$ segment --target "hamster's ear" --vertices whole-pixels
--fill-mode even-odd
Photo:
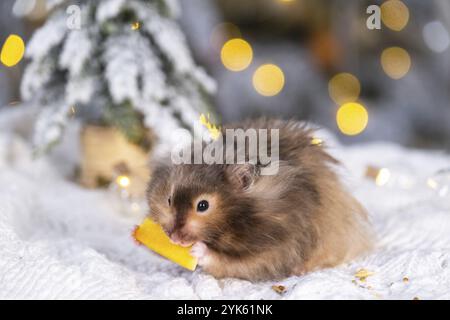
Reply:
[[[238,188],[243,190],[247,189],[254,183],[257,178],[259,174],[258,169],[255,165],[248,163],[243,164],[239,164],[227,165],[226,172],[227,176],[231,182]]]

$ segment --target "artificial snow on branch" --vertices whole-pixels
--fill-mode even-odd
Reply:
[[[67,22],[70,17],[66,7],[70,4],[63,1],[48,0],[48,7],[52,10],[45,24],[35,32],[27,47],[26,55],[30,60],[22,81],[21,89],[23,100],[42,110],[35,124],[35,147],[39,150],[45,149],[60,140],[69,117],[69,113],[75,110],[76,116],[88,123],[116,126],[131,141],[141,145],[148,129],[153,129],[162,144],[171,144],[170,136],[174,129],[182,127],[192,130],[201,113],[210,112],[209,97],[215,90],[215,84],[193,60],[186,43],[184,35],[175,21],[179,9],[175,0],[115,0],[97,1],[89,0],[79,1],[81,27],[70,29]]]

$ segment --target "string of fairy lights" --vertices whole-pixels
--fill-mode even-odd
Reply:
[[[368,108],[360,101],[361,83],[356,75],[346,72],[335,74],[329,81],[328,88],[330,98],[336,105],[336,125],[342,134],[352,136],[361,134],[367,127],[369,123],[369,115]],[[243,38],[239,28],[234,24],[226,22],[215,27],[211,36],[211,42],[214,48],[221,45],[220,56],[223,66],[231,72],[240,72],[245,70],[253,63],[253,50],[249,41]],[[283,70],[277,64],[262,64],[257,67],[253,74],[252,83],[255,90],[260,94],[267,97],[278,95],[285,85],[285,78]],[[391,46],[383,49],[380,55],[380,63],[381,69],[390,79],[399,80],[407,75],[412,65],[411,57],[407,50],[398,46]],[[401,0],[386,0],[381,6],[381,20],[384,26],[395,32],[400,32],[405,29],[410,19],[410,13],[408,8]],[[424,41],[433,52],[443,52],[450,46],[449,34],[439,21],[433,21],[424,26],[423,31]],[[229,39],[220,44],[224,34],[228,35]],[[277,0],[282,3],[293,2],[297,0]]]
[[[414,188],[425,188],[432,192],[435,195],[442,198],[446,197],[450,197],[450,167],[438,170],[430,176],[426,177],[417,177],[405,172],[401,172],[401,170],[392,170],[388,168],[382,168],[370,165],[366,169],[364,176],[373,181],[375,185],[379,187],[396,188],[407,191],[411,190]]]
[[[240,72],[247,69],[251,65],[253,58],[253,50],[249,42],[241,38],[234,38],[225,42],[222,47],[220,55],[223,65],[229,70],[233,72]],[[253,74],[252,81],[254,89],[260,94],[268,97],[278,95],[282,90],[285,83],[285,78],[283,70],[276,64],[269,63],[267,64],[263,64],[257,67]],[[227,23],[224,27],[230,27]]]
[[[356,75],[344,72],[335,75],[331,78],[328,84],[328,89],[330,97],[337,106],[336,119],[337,126],[342,133],[349,136],[354,136],[360,134],[367,128],[369,121],[369,112],[362,102],[359,101],[361,89],[361,84]],[[406,76],[411,67],[411,59],[409,54],[405,49],[395,46],[386,48],[381,52],[380,59],[380,65],[385,74],[392,79],[399,80]],[[387,0],[381,6],[381,20],[384,25],[391,30],[399,32],[407,26],[410,16],[408,7],[401,0]]]
[[[360,134],[367,128],[369,121],[369,111],[360,100],[361,84],[357,76],[347,72],[342,72],[332,76],[328,83],[328,92],[331,99],[336,105],[336,124],[342,134],[352,136]],[[243,38],[239,29],[236,25],[227,22],[218,25],[212,32],[211,42],[214,47],[218,47],[221,39],[219,34],[228,34],[230,38],[223,42],[220,51],[221,62],[225,68],[232,72],[240,72],[247,69],[252,63],[253,57],[253,50],[251,44]],[[282,90],[285,84],[285,77],[283,71],[277,64],[264,64],[257,67],[253,74],[252,83],[254,88],[260,95],[268,97],[278,95]],[[379,62],[382,70],[390,79],[399,80],[405,77],[411,69],[412,62],[411,57],[407,50],[398,46],[393,46],[382,49]],[[406,28],[410,18],[410,13],[408,8],[401,0],[387,0],[380,6],[382,24],[393,31],[400,32]],[[378,167],[370,165],[366,169],[365,177],[373,180],[377,186],[396,186],[406,190],[418,185],[418,181],[407,175],[393,172],[388,168]],[[424,41],[431,50],[438,53],[446,50],[450,44],[448,33],[440,22],[434,21],[425,25],[423,31]],[[444,169],[429,177],[419,183],[435,191],[438,195],[443,197],[450,194],[450,169]],[[317,145],[322,145],[322,140],[315,137],[311,143]],[[282,2],[292,2],[297,0],[278,0]],[[437,32],[439,41],[435,41]]]

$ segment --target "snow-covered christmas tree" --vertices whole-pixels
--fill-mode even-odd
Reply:
[[[209,96],[215,89],[215,83],[194,63],[186,43],[185,38],[175,20],[179,10],[175,0],[106,0],[102,1],[84,0],[75,5],[61,0],[47,0],[47,7],[51,12],[45,24],[35,32],[27,46],[26,56],[31,60],[26,69],[21,86],[22,99],[41,110],[35,125],[34,143],[38,150],[43,150],[58,142],[71,115],[74,114],[86,123],[114,126],[121,130],[129,140],[137,144],[145,145],[146,129],[150,128],[163,143],[171,144],[169,140],[174,129],[182,127],[190,129],[198,121],[200,113],[209,112]]]

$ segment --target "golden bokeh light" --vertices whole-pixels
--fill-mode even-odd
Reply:
[[[410,69],[411,65],[411,60],[410,56],[407,51],[399,47],[391,47],[384,50],[381,55],[381,64],[384,71],[387,75],[393,79],[400,79],[406,75]]]
[[[375,182],[377,186],[382,186],[386,185],[389,181],[391,176],[391,174],[390,170],[386,168],[381,168],[383,169],[380,169],[375,179]]]
[[[0,60],[4,65],[8,67],[12,67],[19,63],[22,59],[24,55],[25,50],[25,46],[24,42],[20,36],[14,34],[10,34],[7,38],[2,47],[0,55]]]
[[[405,28],[408,23],[409,19],[409,10],[407,6],[403,2],[399,0],[389,0],[384,2],[381,6],[381,18],[383,23],[390,29],[396,31],[400,31]]]
[[[221,59],[224,66],[228,69],[235,72],[244,70],[249,66],[252,61],[253,57],[253,51],[249,43],[244,40],[239,38],[235,38],[228,41],[223,45],[221,52]]]
[[[329,94],[331,98],[337,105],[341,105],[350,102],[355,102],[359,98],[361,87],[359,80],[353,75],[349,73],[339,73],[332,78],[329,82],[328,86]]]
[[[116,178],[116,182],[120,187],[125,188],[129,186],[131,181],[129,177],[122,175],[121,175]]]
[[[362,132],[366,127],[368,123],[368,113],[366,109],[361,104],[352,102],[342,105],[338,110],[336,116],[336,120],[338,127],[343,134],[348,135],[356,135]]]
[[[427,185],[432,189],[436,190],[438,189],[438,185],[437,181],[431,178],[428,178],[427,181]]]
[[[283,88],[285,83],[285,79],[284,74],[280,67],[273,64],[264,64],[255,71],[253,75],[253,85],[256,91],[260,94],[264,96],[274,96],[278,94]]]
[[[140,22],[136,21],[137,22],[133,22],[131,25],[131,29],[133,30],[137,30],[140,29]]]

